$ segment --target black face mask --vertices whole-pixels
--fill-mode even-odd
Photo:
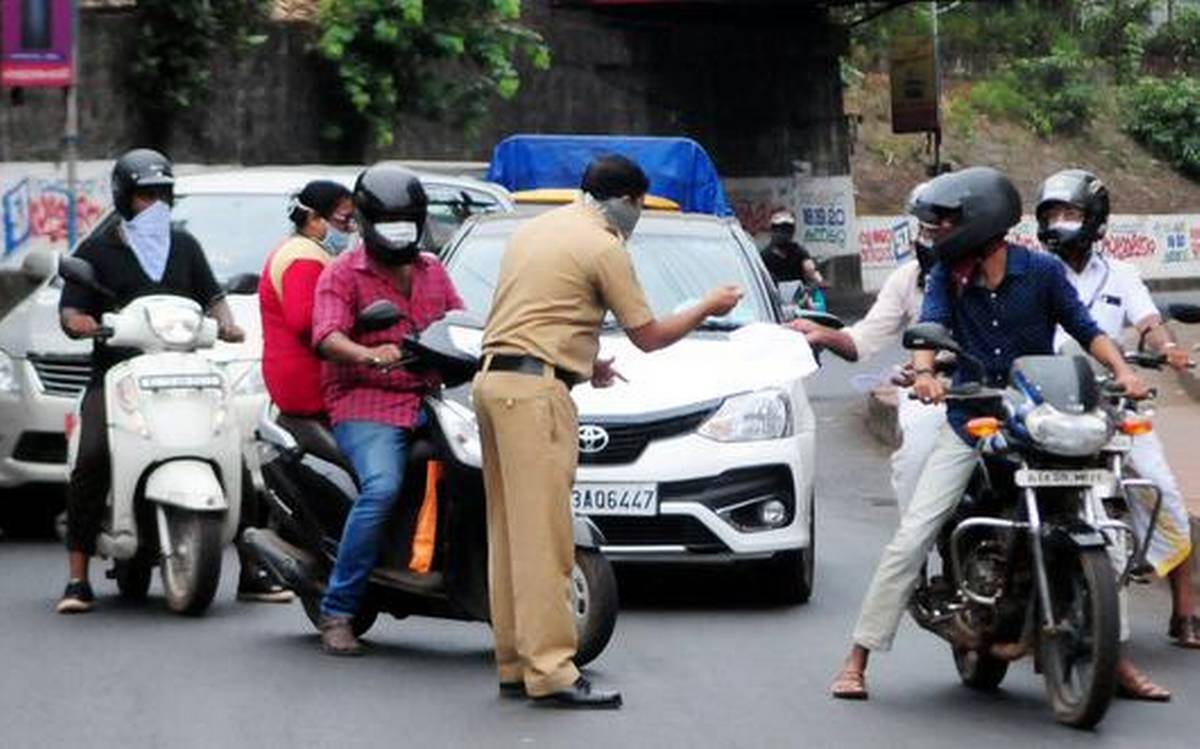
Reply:
[[[785,244],[791,242],[795,235],[795,229],[787,229],[771,228],[771,243],[775,245]]]

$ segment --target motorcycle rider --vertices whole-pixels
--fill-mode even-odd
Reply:
[[[815,262],[807,249],[795,241],[796,219],[790,210],[779,210],[772,215],[769,222],[770,240],[761,252],[761,256],[769,272],[776,283],[799,280],[810,286],[817,288],[824,286],[824,280],[816,267]]]
[[[370,573],[380,556],[386,526],[401,489],[409,437],[422,419],[421,400],[433,382],[426,376],[408,372],[401,365],[401,337],[421,330],[463,304],[449,277],[436,256],[418,251],[426,226],[428,198],[418,178],[410,170],[380,164],[366,169],[356,180],[353,196],[361,242],[352,250],[337,256],[322,273],[316,287],[312,339],[322,357],[322,388],[336,443],[355,469],[361,490],[346,520],[335,563],[321,606],[320,627],[323,650],[334,655],[361,655],[362,647],[352,631],[352,619],[361,606]],[[366,305],[379,300],[390,300],[404,317],[387,330],[362,333],[355,331],[355,318]]]
[[[912,244],[914,258],[904,263],[890,273],[865,317],[845,330],[836,330],[802,318],[789,323],[789,327],[804,334],[811,346],[830,349],[849,362],[868,359],[899,339],[904,330],[919,321],[927,276],[935,262],[931,227],[920,225]],[[897,419],[902,435],[902,445],[892,454],[892,486],[901,510],[908,505],[925,461],[932,450],[939,430],[945,419],[944,404],[927,404],[907,397],[911,383],[911,367],[906,367],[897,380],[907,385],[898,392]],[[907,211],[912,214],[917,198],[928,183],[922,183],[913,189],[907,201]]]
[[[1110,210],[1110,191],[1093,173],[1071,168],[1048,177],[1039,190],[1035,213],[1038,221],[1038,236],[1043,245],[1063,261],[1068,278],[1101,328],[1111,337],[1118,338],[1126,325],[1134,326],[1152,351],[1164,354],[1168,365],[1181,372],[1191,365],[1190,354],[1175,343],[1135,266],[1093,251],[1096,243],[1105,236]],[[1195,615],[1191,576],[1192,548],[1189,529],[1189,515],[1157,434],[1152,433],[1134,438],[1127,460],[1140,476],[1157,484],[1162,494],[1162,506],[1147,558],[1159,576],[1170,576],[1173,608],[1168,630],[1169,637],[1180,647],[1200,649],[1200,622]],[[1129,509],[1140,538],[1145,534],[1150,522],[1150,509],[1135,501]]]
[[[99,331],[101,314],[118,309],[134,298],[157,293],[176,294],[194,299],[217,321],[219,338],[233,343],[244,340],[244,332],[238,327],[199,243],[190,233],[170,226],[174,179],[172,164],[163,154],[149,149],[134,149],[121,156],[114,164],[111,181],[114,208],[120,219],[104,231],[88,237],[75,252],[75,256],[92,264],[98,284],[115,293],[112,300],[78,284],[66,283],[60,299],[60,325],[69,338],[85,338]],[[98,338],[93,343],[91,375],[80,406],[78,453],[67,490],[67,537],[69,581],[56,609],[59,613],[80,613],[90,611],[95,598],[88,579],[88,566],[100,528],[111,477],[104,388],[104,376],[111,367],[140,353],[135,349],[111,347]]]
[[[921,321],[945,324],[964,351],[978,358],[986,368],[985,386],[1003,387],[1014,360],[1020,356],[1052,353],[1054,332],[1058,324],[1114,373],[1115,380],[1135,398],[1146,395],[1146,386],[1125,362],[1119,350],[1093,321],[1055,258],[1006,242],[1007,231],[1021,219],[1021,202],[1017,190],[1005,174],[984,166],[938,176],[918,196],[913,209],[919,220],[933,227],[933,245],[939,260],[928,277]],[[977,464],[977,451],[963,430],[970,414],[960,401],[948,403],[947,418],[893,539],[885,548],[862,607],[849,654],[831,686],[832,696],[843,699],[867,699],[865,672],[871,652],[889,650],[910,595],[937,534],[962,497]],[[942,402],[947,390],[934,374],[935,352],[915,351],[913,392],[924,402]],[[960,366],[955,375],[956,382],[966,381],[973,373]]]

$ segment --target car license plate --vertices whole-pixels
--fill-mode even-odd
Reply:
[[[1113,478],[1109,471],[1102,469],[1060,470],[1062,469],[1047,470],[1023,469],[1017,471],[1015,477],[1016,485],[1022,487],[1088,486],[1111,484]]]
[[[657,514],[658,506],[657,485],[653,484],[576,484],[572,491],[572,508],[577,513],[587,515],[653,516]]]

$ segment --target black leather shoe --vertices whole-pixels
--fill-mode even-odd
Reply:
[[[541,706],[568,709],[616,709],[622,706],[622,698],[620,693],[614,690],[600,690],[593,688],[590,682],[586,677],[580,676],[571,687],[539,697],[534,697],[534,704]]]
[[[499,693],[501,697],[508,698],[525,698],[527,695],[523,681],[514,681],[512,682],[500,682],[499,687]]]

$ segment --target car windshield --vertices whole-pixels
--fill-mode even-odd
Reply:
[[[636,273],[656,317],[669,315],[696,302],[715,286],[736,283],[746,292],[742,301],[727,317],[708,320],[708,328],[730,328],[751,322],[772,322],[771,305],[758,284],[743,250],[726,227],[712,224],[697,232],[696,225],[672,227],[673,222],[662,221],[650,231],[640,226],[630,243]],[[519,224],[513,222],[483,223],[467,234],[449,257],[447,268],[469,312],[485,318],[491,302],[502,255],[511,234]]]

